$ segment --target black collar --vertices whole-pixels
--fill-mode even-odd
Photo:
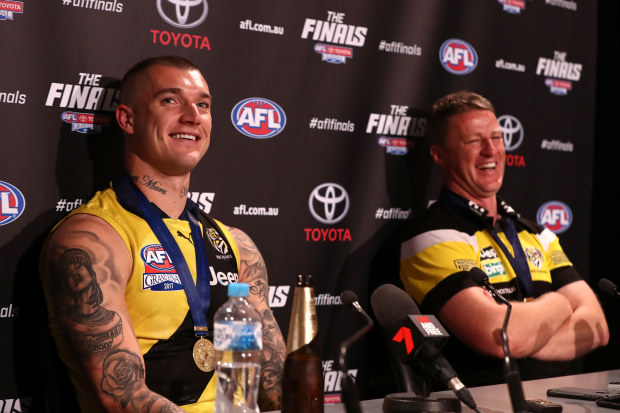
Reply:
[[[476,203],[457,194],[446,187],[442,186],[438,200],[443,203],[447,204],[458,211],[466,214],[477,220],[481,221],[485,224],[493,226],[493,218],[489,216],[489,211]],[[497,202],[500,219],[504,217],[509,217],[517,221],[519,220],[519,214],[504,200],[500,196],[496,195]]]

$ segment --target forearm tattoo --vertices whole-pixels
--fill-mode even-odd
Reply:
[[[269,287],[268,288],[266,265],[256,246],[248,236],[241,231],[233,228],[231,230],[240,251],[241,267],[239,273],[243,275],[243,281],[249,284],[250,293],[266,306],[261,315],[263,322],[263,359],[261,383],[261,388],[259,394],[259,404],[262,410],[279,410],[281,397],[281,381],[286,349],[279,327],[271,311],[268,307]]]
[[[270,309],[265,309],[262,315],[263,321],[263,364],[261,388],[259,394],[261,407],[266,410],[276,410],[280,409],[281,397],[281,384],[284,362],[286,354],[286,348],[282,339],[279,327]]]
[[[160,413],[177,412],[182,411],[168,400],[157,394],[150,392],[145,384],[145,372],[140,357],[133,353],[123,350],[115,350],[106,357],[103,363],[101,386],[102,391],[106,394],[111,397],[124,408],[129,408],[135,412],[145,411],[149,413]],[[141,406],[147,406],[142,410]]]

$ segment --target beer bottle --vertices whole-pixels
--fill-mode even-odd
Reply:
[[[320,348],[318,337],[318,323],[314,298],[314,293],[311,275],[299,275],[295,290],[287,340],[287,354],[284,365],[282,385],[282,413],[323,413],[323,378]]]

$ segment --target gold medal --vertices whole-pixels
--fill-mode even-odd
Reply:
[[[213,343],[207,339],[203,338],[199,338],[194,345],[193,350],[193,358],[197,367],[201,370],[205,372],[210,372],[214,370],[215,366],[215,351]]]

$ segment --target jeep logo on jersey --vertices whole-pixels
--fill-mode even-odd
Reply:
[[[441,47],[439,53],[440,62],[447,71],[456,75],[464,75],[472,72],[476,68],[478,60],[477,54],[475,50],[471,45],[464,41],[459,39],[449,39],[444,42]]]
[[[0,181],[0,226],[7,224],[17,219],[23,212],[25,208],[25,199],[21,192],[14,186],[6,182]]]
[[[349,197],[347,191],[341,186],[335,183],[325,183],[316,187],[312,192],[309,198],[309,208],[312,215],[317,221],[326,224],[334,224],[339,222],[345,217],[348,212],[349,206]]]
[[[206,19],[208,12],[208,7],[207,0],[157,0],[157,9],[162,19],[169,24],[175,27],[184,29],[197,27]]]
[[[564,232],[571,226],[573,217],[571,209],[565,204],[559,201],[549,201],[540,207],[537,213],[537,220],[539,224],[547,228],[557,234]]]
[[[238,131],[247,136],[259,139],[270,138],[277,135],[284,129],[286,122],[286,117],[284,112],[281,107],[274,102],[263,98],[254,97],[243,100],[236,104],[232,111],[231,116],[232,123],[236,127]]]
[[[208,228],[206,232],[207,237],[212,245],[216,250],[222,254],[228,254],[228,246],[224,240],[214,228]]]
[[[524,132],[523,127],[520,121],[515,117],[511,115],[503,115],[498,118],[498,122],[501,129],[504,143],[505,151],[511,151],[515,150],[520,147],[523,141],[524,137]]]
[[[140,254],[143,261],[147,266],[157,271],[173,271],[175,268],[163,246],[159,244],[151,244],[142,248]]]

